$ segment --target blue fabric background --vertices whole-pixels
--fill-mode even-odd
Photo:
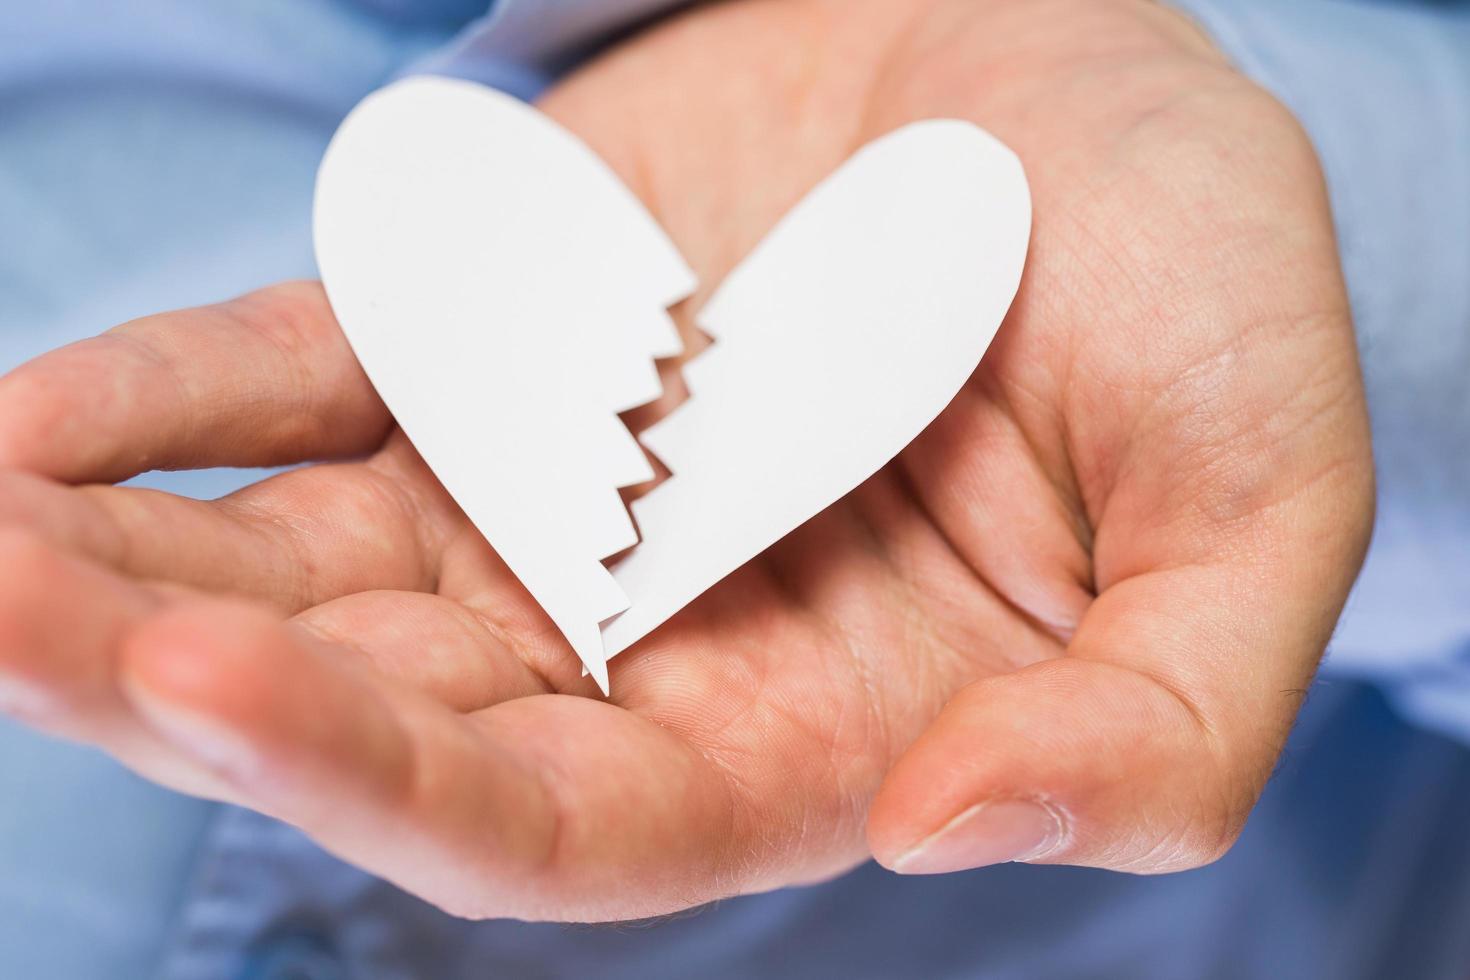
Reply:
[[[0,724],[0,977],[95,978],[608,976],[1068,977],[1349,977],[1470,975],[1469,753],[1425,727],[1470,740],[1470,225],[1470,10],[1465,5],[1304,0],[1181,0],[1245,69],[1277,93],[1302,118],[1326,163],[1361,340],[1381,472],[1380,531],[1326,668],[1338,680],[1315,692],[1279,773],[1238,848],[1213,868],[1155,880],[1068,869],[1006,867],[936,879],[902,880],[870,866],[829,885],[746,898],[660,924],[596,929],[456,922],[321,853],[292,831],[254,815],[184,799],[147,785],[98,755]],[[415,70],[454,71],[530,96],[604,32],[669,5],[658,0],[508,0],[492,12],[484,0],[139,0],[127,4],[53,0],[0,13],[0,368],[133,316],[216,299],[280,279],[313,275],[308,228],[314,167],[336,123],[357,99],[394,74]],[[212,496],[250,475],[216,472],[149,479],[180,491]]]

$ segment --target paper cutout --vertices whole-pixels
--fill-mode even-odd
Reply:
[[[865,147],[808,195],[725,280],[697,320],[716,342],[683,369],[691,397],[640,439],[674,474],[632,507],[643,540],[609,573],[599,560],[633,546],[638,537],[616,490],[652,478],[648,461],[616,415],[661,393],[653,361],[682,349],[665,309],[694,291],[694,276],[652,217],[590,149],[533,108],[477,84],[415,77],[375,93],[353,112],[332,142],[319,174],[315,220],[318,262],[332,306],[371,380],[434,473],[558,626],[605,692],[607,662],[713,585],[881,468],[939,414],[979,363],[1018,289],[1029,237],[1031,203],[1020,162],[1004,145],[970,123],[938,119],[909,125]]]
[[[314,221],[318,265],[332,306],[363,367],[395,417],[441,482],[551,617],[604,688],[606,677],[599,623],[628,607],[628,599],[599,560],[636,544],[637,534],[616,489],[653,478],[652,468],[616,413],[657,398],[662,389],[652,361],[683,349],[666,309],[693,290],[695,277],[647,211],[595,154],[552,121],[513,98],[468,82],[419,77],[393,85],[367,98],[338,129],[319,172]]]

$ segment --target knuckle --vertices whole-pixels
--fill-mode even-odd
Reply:
[[[384,543],[395,541],[402,535],[396,533],[406,526],[413,526],[418,516],[418,509],[404,487],[392,478],[368,467],[356,469],[357,479],[340,481],[337,489],[338,495],[329,505],[333,513],[333,519],[345,528],[364,532],[368,529],[383,529]]]
[[[258,336],[291,358],[298,358],[314,349],[335,330],[335,322],[320,284],[312,282],[288,282],[251,293],[228,302],[223,308],[237,326]]]

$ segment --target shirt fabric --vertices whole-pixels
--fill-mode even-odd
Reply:
[[[870,866],[825,885],[744,898],[649,926],[589,927],[459,922],[322,853],[293,830],[254,814],[177,797],[128,774],[100,755],[0,724],[0,976],[88,979],[792,976],[894,977],[1465,976],[1470,970],[1469,750],[1425,728],[1470,741],[1470,269],[1470,12],[1465,5],[1302,0],[1180,0],[1237,62],[1296,111],[1324,158],[1363,354],[1380,476],[1379,524],[1369,559],[1323,673],[1281,767],[1239,846],[1212,868],[1154,879],[1075,869],[1009,866],[931,879],[902,879]],[[421,70],[466,75],[530,98],[604,37],[677,5],[666,0],[398,0],[139,0],[125,4],[53,0],[0,14],[0,368],[139,314],[213,300],[285,278],[311,276],[310,198],[315,166],[336,123],[361,96],[395,75]],[[146,480],[200,496],[224,491],[252,475],[219,471]]]

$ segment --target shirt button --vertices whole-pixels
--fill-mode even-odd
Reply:
[[[240,976],[240,980],[348,980],[348,973],[339,955],[325,937],[312,933],[292,933],[269,938],[249,952],[245,969]]]

